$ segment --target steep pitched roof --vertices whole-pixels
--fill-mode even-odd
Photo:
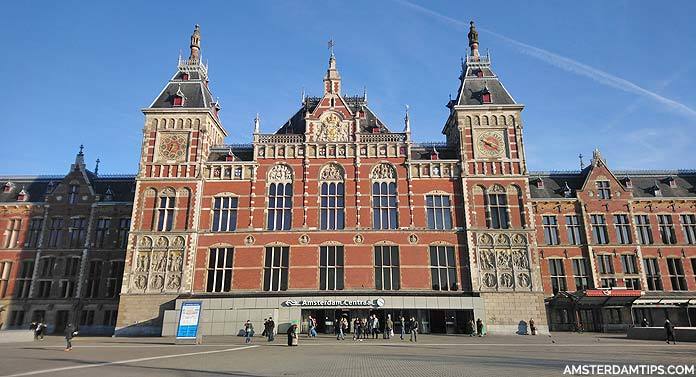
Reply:
[[[460,77],[461,82],[456,99],[450,102],[450,105],[505,105],[517,104],[505,88],[491,68],[490,55],[477,57],[468,56],[466,62],[462,66],[462,74]],[[483,102],[484,93],[489,93],[491,102],[487,104]]]
[[[159,95],[152,103],[149,108],[173,108],[177,107],[186,108],[210,108],[215,105],[215,101],[207,83],[207,78],[202,72],[194,70],[184,70],[180,67]],[[183,95],[184,99],[182,106],[174,106],[174,98],[178,95]],[[184,79],[186,74],[189,79]]]

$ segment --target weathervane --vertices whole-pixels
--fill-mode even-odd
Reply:
[[[333,39],[330,39],[328,42],[328,47],[330,50],[331,57],[332,56],[334,56],[334,51],[333,49],[335,45],[335,43]]]

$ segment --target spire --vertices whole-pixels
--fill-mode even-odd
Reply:
[[[259,113],[257,113],[254,119],[254,133],[256,134],[260,133],[260,120]]]
[[[99,167],[100,161],[100,160],[98,157],[96,160],[96,163],[94,171],[94,175],[97,176],[98,174]]]
[[[580,161],[580,170],[583,170],[584,168],[584,164],[583,157],[584,157],[581,152],[578,156],[578,157]]]
[[[592,163],[593,166],[597,166],[599,161],[601,161],[605,163],[606,165],[606,162],[602,157],[600,150],[597,148],[595,148],[593,152]]]
[[[74,164],[71,165],[71,171],[84,170],[85,168],[84,155],[83,151],[84,147],[85,146],[81,144],[79,148],[79,151],[76,156]]]
[[[365,85],[363,88],[363,100],[366,104],[368,100],[366,99],[368,98],[367,95],[367,90]]]
[[[479,53],[478,49],[479,45],[478,37],[478,33],[476,29],[473,21],[471,21],[470,24],[470,30],[468,34],[469,46],[471,50],[471,56],[475,58],[479,58]]]
[[[336,61],[334,53],[334,47],[335,43],[332,38],[328,43],[328,47],[330,51],[329,66],[326,75],[324,79],[324,94],[336,94],[340,95],[341,85],[341,80],[340,75],[336,67]]]
[[[405,125],[404,132],[406,133],[410,133],[411,131],[410,125],[409,110],[409,105],[405,105],[405,115],[404,119]]]
[[[198,24],[196,24],[193,32],[191,36],[190,51],[189,64],[195,64],[200,63],[200,28]]]

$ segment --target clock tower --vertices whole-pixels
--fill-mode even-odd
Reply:
[[[222,144],[227,133],[218,119],[219,105],[209,89],[208,66],[201,61],[201,29],[196,25],[190,39],[190,54],[188,58],[179,57],[176,72],[151,104],[142,110],[145,116],[140,162],[137,176],[131,229],[127,251],[116,334],[120,335],[137,334],[159,334],[162,318],[144,318],[143,313],[161,313],[160,308],[181,294],[192,292],[192,274],[198,237],[195,230],[199,222],[202,191],[202,168],[212,146]]]
[[[485,322],[491,331],[514,332],[520,320],[533,318],[536,323],[546,324],[539,262],[530,203],[530,195],[522,134],[523,126],[521,115],[524,106],[516,102],[503,85],[492,68],[490,54],[479,54],[479,37],[472,21],[468,35],[469,52],[461,65],[460,85],[456,97],[448,103],[450,114],[443,131],[449,144],[458,148],[461,163],[467,243],[469,254],[472,290],[485,300]]]

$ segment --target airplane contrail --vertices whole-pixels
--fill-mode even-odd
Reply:
[[[696,119],[696,110],[680,102],[667,98],[624,79],[572,59],[557,54],[513,39],[485,28],[478,27],[479,30],[494,36],[517,48],[522,53],[569,72],[586,77],[600,84],[631,93],[643,96],[651,99],[671,109]],[[405,0],[393,0],[401,4],[455,26],[456,27],[467,27],[468,23],[450,17]]]

